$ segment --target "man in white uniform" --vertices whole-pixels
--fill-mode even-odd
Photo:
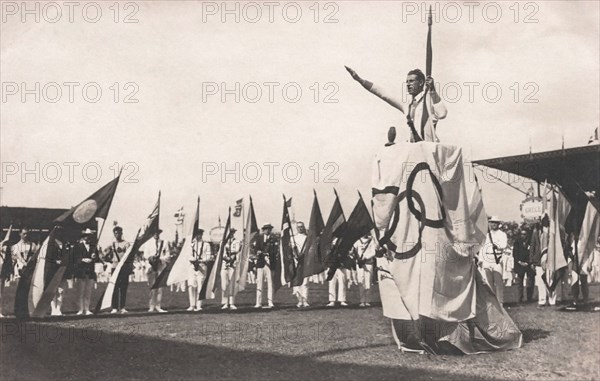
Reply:
[[[503,250],[506,248],[508,243],[506,234],[499,229],[500,220],[494,216],[489,219],[489,230],[478,256],[478,264],[483,278],[490,287],[496,296],[499,302],[503,305],[504,297],[504,286],[502,274],[502,266],[501,262]]]
[[[155,311],[161,313],[168,312],[161,308],[162,295],[163,291],[163,287],[156,289],[151,289],[161,271],[165,268],[170,257],[168,253],[166,245],[164,241],[160,239],[160,234],[163,230],[159,230],[154,237],[154,242],[151,240],[144,245],[143,249],[144,256],[150,264],[147,270],[147,274],[148,284],[150,288],[149,312]]]
[[[11,253],[12,259],[15,263],[15,278],[20,277],[20,273],[25,267],[28,262],[35,253],[39,247],[35,243],[29,240],[29,230],[24,227],[21,231],[20,236],[21,240],[11,247]]]
[[[237,256],[240,250],[240,243],[235,238],[236,229],[231,228],[230,233],[230,237],[226,244],[224,253],[223,254],[223,261],[221,269],[221,288],[222,292],[221,296],[222,304],[222,309],[227,309],[236,310],[237,308],[234,303],[233,286],[232,282],[235,282],[234,275],[237,262]]]
[[[297,308],[306,307],[310,306],[307,302],[308,294],[308,278],[305,277],[301,285],[293,287],[293,294],[297,297],[298,301]],[[303,222],[298,222],[296,226],[297,226],[297,231],[298,233],[294,236],[294,240],[290,242],[293,245],[295,241],[296,249],[295,253],[302,253],[307,237],[306,230],[305,226]],[[303,257],[295,258],[296,262],[297,261],[303,260]]]
[[[357,271],[360,300],[359,307],[366,307],[370,306],[370,290],[371,286],[374,262],[375,262],[375,244],[370,235],[365,235],[358,240],[354,245],[353,250],[357,265]]]
[[[188,286],[189,306],[187,311],[202,311],[202,301],[198,299],[202,285],[207,275],[207,264],[211,259],[212,254],[210,244],[203,240],[203,229],[199,229],[195,238],[191,241],[192,249],[192,257],[190,260],[190,274],[188,280]]]

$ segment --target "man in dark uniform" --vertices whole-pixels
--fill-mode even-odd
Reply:
[[[529,247],[529,243],[530,239],[528,238],[527,231],[521,230],[520,234],[515,240],[513,248],[514,270],[517,276],[518,296],[518,302],[522,304],[524,297],[524,291],[523,286],[525,275],[527,275],[526,288],[527,302],[531,302],[533,296],[535,273],[535,269],[530,258]]]
[[[253,243],[257,258],[256,264],[257,272],[257,286],[256,303],[255,308],[261,308],[262,306],[263,285],[266,277],[267,287],[267,308],[273,308],[273,282],[272,275],[275,271],[277,264],[277,257],[278,249],[277,240],[272,233],[273,226],[271,224],[267,224],[262,227],[262,232],[258,235]]]
[[[78,302],[79,309],[76,315],[93,315],[89,308],[90,304],[91,294],[93,286],[96,280],[95,263],[99,260],[97,252],[97,248],[93,240],[95,233],[88,228],[82,234],[81,240],[77,243],[73,249],[74,277],[77,283],[78,293]]]

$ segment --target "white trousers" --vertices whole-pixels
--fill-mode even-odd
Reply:
[[[235,272],[235,268],[231,267],[227,268],[223,267],[221,270],[221,288],[222,292],[221,295],[222,305],[234,305],[234,296],[230,294],[229,286],[230,287],[232,282],[236,281],[233,279]]]
[[[256,301],[256,305],[262,305],[263,293],[263,289],[265,278],[267,283],[267,301],[268,305],[273,305],[273,287],[271,273],[271,269],[267,266],[257,269],[257,280],[256,278],[257,286]]]
[[[371,283],[373,271],[373,265],[367,264],[366,263],[363,267],[359,267],[357,270],[358,281],[360,297],[360,303],[369,303]]]
[[[150,292],[149,309],[161,309],[162,293],[162,287],[157,289],[151,289]],[[157,272],[148,272],[148,283],[151,288],[154,284],[158,275]]]
[[[337,269],[334,276],[330,282],[329,280],[329,302],[336,302],[336,287],[337,289],[337,301],[342,302],[346,302],[346,274],[344,269]]]
[[[299,303],[302,304],[307,304],[308,292],[308,278],[304,278],[302,285],[293,287],[293,293],[297,298]]]
[[[77,287],[78,288],[79,304],[78,302],[79,311],[85,312],[89,311],[92,289],[95,282],[93,279],[76,279]]]
[[[536,271],[535,282],[537,286],[538,292],[538,305],[545,305],[547,301],[552,307],[556,304],[557,296],[556,290],[552,291],[548,290],[542,278],[544,271],[541,266],[536,266]]]
[[[488,265],[490,264],[484,264],[484,266],[481,270],[482,277],[490,287],[492,291],[496,296],[501,305],[504,301],[504,284],[502,274],[502,269],[500,264],[496,265],[497,264]]]

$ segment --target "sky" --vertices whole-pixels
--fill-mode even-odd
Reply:
[[[63,3],[39,3],[3,2],[0,29],[0,71],[2,95],[0,106],[0,160],[2,164],[2,205],[65,208],[75,205],[113,178],[122,166],[123,173],[107,223],[119,222],[130,240],[153,206],[161,190],[161,227],[170,235],[174,234],[174,213],[181,205],[191,219],[197,196],[201,196],[201,227],[210,228],[226,220],[227,210],[238,198],[252,196],[259,225],[270,223],[281,226],[282,194],[292,198],[296,219],[308,222],[314,188],[326,219],[334,199],[333,188],[337,189],[347,216],[361,194],[369,199],[372,158],[385,142],[388,128],[395,125],[401,142],[409,136],[404,115],[362,88],[345,71],[344,64],[388,91],[408,99],[404,83],[408,70],[424,67],[427,26],[425,16],[429,4],[435,12],[433,28],[433,77],[448,109],[448,117],[437,124],[441,143],[462,146],[465,161],[557,149],[585,145],[600,119],[600,7],[598,1],[478,2],[410,2],[388,1],[287,2],[99,1],[94,3],[76,2],[72,9]],[[508,220],[518,220],[524,195],[478,172],[487,213]],[[526,190],[530,184],[521,179],[517,185]]]

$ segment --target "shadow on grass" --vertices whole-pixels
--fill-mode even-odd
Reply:
[[[227,346],[210,344],[218,341],[218,337],[186,337],[179,341],[158,337],[150,337],[139,334],[122,334],[93,329],[84,329],[32,323],[2,322],[0,326],[2,332],[0,358],[3,379],[67,379],[71,380],[88,379],[215,379],[276,380],[318,379],[341,380],[388,379],[392,380],[441,379],[451,378],[464,380],[475,379],[475,375],[427,369],[396,364],[387,366],[352,363],[357,351],[384,346],[377,343],[361,346],[295,355],[259,351],[264,348],[259,344],[252,350],[242,349],[231,343]],[[345,352],[354,351],[341,358],[344,363],[330,361],[322,357],[333,354],[344,356]],[[421,360],[414,363],[424,365]]]
[[[550,332],[545,330],[534,328],[530,329],[524,329],[521,331],[523,336],[523,341],[524,343],[528,343],[542,339],[544,339],[550,336]]]

